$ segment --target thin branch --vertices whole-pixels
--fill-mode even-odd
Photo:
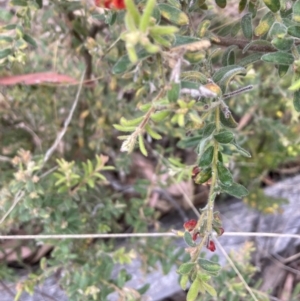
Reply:
[[[254,294],[252,290],[247,283],[244,278],[239,271],[234,263],[228,255],[225,250],[222,246],[218,240],[215,240],[215,244],[216,243],[218,247],[221,251],[226,259],[230,264],[231,266],[234,270],[247,290],[251,296],[253,300],[258,301],[258,300]]]
[[[236,39],[234,39],[226,37],[222,37],[218,36],[210,40],[212,44],[215,44],[221,46],[227,47],[232,45],[236,45],[239,49],[244,49],[246,45],[248,45],[250,41],[246,40]],[[248,51],[263,52],[267,52],[265,53],[272,52],[276,52],[277,50],[276,48],[271,46],[265,45],[251,45],[253,46],[249,47]]]
[[[45,155],[43,163],[45,164],[49,159],[59,144],[63,138],[71,121],[75,110],[78,103],[80,94],[82,89],[83,80],[84,78],[85,72],[83,72],[78,90],[74,101],[68,116],[64,123],[63,129],[60,132],[57,136],[56,139],[53,144],[47,151]]]
[[[25,194],[25,192],[20,190],[16,194],[12,205],[9,209],[4,215],[0,221],[0,224],[3,223],[3,222],[12,211],[14,208],[23,197]]]

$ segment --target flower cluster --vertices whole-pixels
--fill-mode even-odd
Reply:
[[[185,231],[191,232],[193,241],[195,241],[199,235],[200,234],[199,229],[196,229],[197,223],[198,222],[194,219],[191,219],[184,223],[184,227]],[[206,245],[207,249],[208,249],[213,252],[217,249],[216,248],[214,241],[210,238],[208,238]],[[224,233],[224,229],[221,227],[214,227],[214,229],[218,235],[219,236],[220,236]],[[218,215],[216,214],[215,218],[217,219]]]

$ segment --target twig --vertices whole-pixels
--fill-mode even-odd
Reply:
[[[79,98],[81,91],[85,72],[83,72],[78,90],[74,101],[68,116],[64,123],[63,129],[60,132],[57,136],[56,139],[53,144],[47,151],[45,155],[43,163],[45,164],[49,159],[61,141],[66,132],[69,125],[71,121],[75,110],[79,100]]]
[[[251,296],[253,300],[258,301],[258,300],[254,294],[252,290],[247,283],[244,278],[239,271],[234,263],[228,255],[225,250],[222,246],[218,240],[215,240],[215,244],[216,243],[218,247],[221,251],[226,259],[230,264],[231,266],[234,270],[240,279],[241,281],[244,285],[246,289],[249,293]]]
[[[12,290],[1,280],[0,279],[0,284],[8,294],[14,298],[15,296]]]
[[[20,190],[16,193],[12,206],[9,209],[4,215],[0,221],[0,224],[3,223],[3,222],[12,211],[17,204],[23,197],[25,194],[25,192]]]
[[[214,44],[227,47],[232,45],[236,45],[239,49],[244,49],[246,45],[248,45],[250,41],[247,40],[235,39],[230,38],[226,37],[222,37],[218,36],[214,39],[212,39],[210,40],[212,44]],[[252,45],[248,50],[248,51],[263,52],[267,52],[265,53],[271,52],[275,52],[278,50],[274,47],[273,47],[266,45]]]

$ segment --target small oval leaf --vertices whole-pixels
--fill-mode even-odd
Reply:
[[[222,184],[226,186],[230,186],[233,182],[232,174],[230,172],[222,163],[218,162],[217,166],[218,174],[219,179]]]
[[[177,8],[168,4],[162,3],[158,5],[158,7],[159,9],[162,17],[166,19],[172,23],[180,26],[189,24],[189,20],[187,15],[184,12]]]
[[[249,193],[247,189],[244,186],[237,183],[234,183],[230,186],[221,185],[222,191],[227,193],[235,197],[240,198],[245,197]]]
[[[190,232],[186,231],[185,231],[184,235],[184,239],[187,245],[191,247],[195,247],[196,245],[193,240],[191,235]]]
[[[199,164],[200,167],[204,167],[210,165],[212,161],[213,158],[214,148],[215,147],[211,146],[207,148],[202,155],[200,159]]]
[[[250,13],[246,13],[242,18],[241,22],[241,26],[243,33],[245,37],[246,38],[251,40],[252,38],[252,14]]]
[[[219,133],[214,135],[214,139],[218,142],[224,144],[230,143],[233,140],[234,136],[232,132],[225,130],[224,131],[220,131]]]
[[[192,271],[196,264],[194,263],[196,262],[186,262],[188,263],[184,263],[180,265],[177,271],[180,274],[185,275],[183,274],[188,274]]]
[[[279,52],[272,53],[268,53],[262,56],[261,59],[262,60],[266,62],[283,65],[289,65],[293,64],[294,60],[294,56],[292,54],[278,51]]]
[[[216,262],[211,261],[203,258],[199,258],[201,259],[198,259],[198,263],[201,268],[206,271],[215,273],[219,272],[219,271],[221,268],[220,264],[219,264]]]
[[[296,90],[298,91],[295,91],[294,95],[293,100],[294,107],[297,112],[300,112],[300,90]]]
[[[280,10],[281,5],[280,4],[280,0],[263,0],[266,6],[274,13],[275,13]]]
[[[223,113],[224,112],[220,112],[220,120],[222,124],[226,127],[231,128],[235,128],[239,125],[238,124],[233,117],[231,113],[228,117],[228,118],[225,117]]]

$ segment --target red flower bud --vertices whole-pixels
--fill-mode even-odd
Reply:
[[[218,235],[219,236],[220,236],[224,233],[224,229],[223,228],[219,228]]]
[[[214,252],[216,249],[214,242],[211,240],[209,240],[206,247],[211,251]]]
[[[220,236],[224,233],[224,229],[221,227],[213,227],[213,228],[216,232],[218,236]]]
[[[194,233],[192,237],[193,241],[196,241],[199,234],[199,232],[195,232],[197,233]]]
[[[190,220],[184,223],[184,225],[183,225],[186,231],[192,231],[195,227],[197,223],[197,221],[193,219],[191,220]]]
[[[198,166],[194,166],[192,170],[192,178],[196,177],[200,172],[200,168]]]
[[[94,0],[95,5],[98,7],[103,7],[108,9],[112,9],[121,10],[126,8],[124,0]]]

